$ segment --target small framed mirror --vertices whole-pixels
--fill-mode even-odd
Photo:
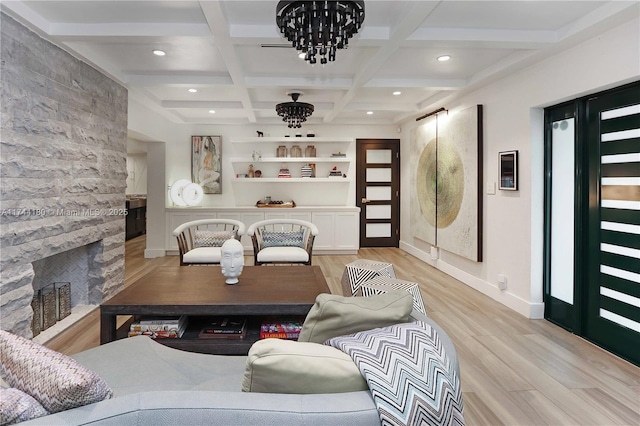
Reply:
[[[499,158],[498,162],[499,166],[499,190],[507,190],[518,191],[518,151],[516,150],[512,151],[499,152]]]

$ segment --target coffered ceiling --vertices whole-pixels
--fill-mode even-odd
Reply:
[[[290,100],[286,93],[296,90],[303,93],[300,101],[315,104],[315,111],[308,123],[367,124],[396,124],[451,101],[496,79],[517,71],[638,16],[638,1],[389,1],[365,0],[366,15],[362,30],[349,44],[348,50],[338,50],[336,61],[327,65],[310,65],[300,58],[280,35],[275,23],[276,1],[151,1],[18,1],[2,0],[2,10],[61,47],[93,65],[128,87],[130,96],[177,123],[230,124],[281,124],[274,105]],[[154,48],[167,52],[163,57],[152,55]],[[451,55],[451,60],[444,62],[436,60],[440,55]]]

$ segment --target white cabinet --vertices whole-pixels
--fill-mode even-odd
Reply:
[[[330,250],[342,252],[357,251],[359,248],[359,212],[314,212],[312,215],[312,221],[319,229],[319,235],[316,239],[314,245],[314,251]]]
[[[245,224],[245,231],[254,223],[259,221],[264,220],[264,214],[261,212],[233,211],[226,211],[224,212],[220,212],[217,214],[219,218],[239,220]],[[246,235],[241,236],[241,242],[246,252],[247,251],[252,251],[253,247],[251,239]]]
[[[334,225],[334,241],[333,248],[339,250],[359,250],[359,212],[335,212]]]
[[[325,250],[331,250],[334,246],[334,212],[314,212],[312,215],[312,221],[318,228],[319,234],[314,241],[314,252]]]
[[[234,219],[243,222],[247,228],[255,222],[267,219],[296,219],[309,221],[315,224],[319,230],[319,234],[314,242],[314,254],[356,254],[359,247],[359,207],[313,207],[297,207],[289,209],[245,207],[229,208],[220,207],[173,208],[166,209],[166,236],[165,249],[168,254],[178,254],[177,240],[171,233],[178,226],[189,221],[207,218]],[[245,235],[241,240],[246,254],[253,253],[252,239]]]
[[[274,219],[291,219],[302,220],[310,222],[312,221],[312,216],[311,212],[302,212],[292,211],[288,209],[279,209],[274,209],[265,211],[265,220]]]

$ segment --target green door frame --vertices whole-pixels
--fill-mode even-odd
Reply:
[[[550,321],[588,340],[639,365],[637,349],[640,345],[637,335],[633,335],[617,330],[599,317],[598,312],[600,300],[599,288],[600,266],[600,244],[602,239],[600,228],[600,131],[593,132],[593,122],[589,128],[589,120],[600,115],[589,110],[598,105],[599,109],[614,108],[618,105],[630,104],[637,100],[640,92],[640,82],[635,82],[624,86],[550,107],[545,108],[544,209],[543,298],[545,305],[545,319]],[[551,296],[551,266],[552,258],[551,235],[551,210],[553,167],[552,160],[552,123],[566,118],[575,118],[575,135],[574,139],[575,171],[574,201],[575,205],[574,224],[574,300],[572,305]],[[610,102],[610,95],[617,96],[617,100]],[[623,212],[614,214],[632,214]]]
[[[545,318],[554,323],[568,330],[579,334],[582,328],[582,324],[578,313],[582,311],[584,268],[584,225],[586,218],[584,212],[588,193],[585,189],[585,180],[584,169],[586,162],[586,150],[581,140],[584,121],[582,117],[584,107],[576,100],[545,109],[544,200],[544,267],[543,284],[544,292],[543,297],[545,308]],[[574,230],[573,290],[574,298],[572,305],[551,296],[551,274],[552,252],[551,241],[553,164],[552,151],[552,124],[560,120],[575,118],[574,149],[574,193],[575,213],[573,226]]]

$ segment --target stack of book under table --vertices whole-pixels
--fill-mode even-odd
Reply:
[[[181,315],[182,316],[160,317],[143,317],[133,322],[130,326],[128,334],[129,337],[141,335],[147,335],[154,339],[165,338],[181,338],[186,329],[188,321],[187,316]]]
[[[304,321],[304,317],[297,317],[279,318],[273,317],[275,318],[267,318],[262,321],[260,332],[260,339],[271,338],[277,338],[291,340],[297,340]]]
[[[222,316],[220,317],[213,317],[209,318],[204,326],[201,330],[198,337],[201,339],[213,339],[217,338],[230,339],[245,339],[247,332],[247,319],[239,317],[228,317]]]

